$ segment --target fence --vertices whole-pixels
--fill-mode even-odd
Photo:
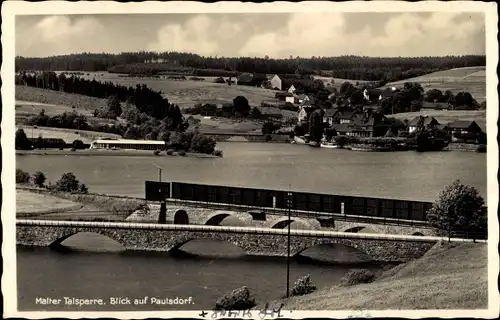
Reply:
[[[215,203],[277,209],[288,209],[287,200],[291,198],[291,210],[319,212],[383,218],[421,221],[426,221],[426,213],[431,207],[433,203],[416,201],[336,195],[276,190],[236,187],[175,182],[165,183],[146,181],[146,200],[159,201],[168,198],[187,201],[194,201],[206,203]]]

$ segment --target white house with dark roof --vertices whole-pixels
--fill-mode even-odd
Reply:
[[[282,81],[280,77],[278,75],[274,74],[272,75],[267,75],[266,77],[270,84],[270,86],[273,90],[274,89],[282,90]]]

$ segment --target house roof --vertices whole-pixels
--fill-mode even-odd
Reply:
[[[346,110],[338,109],[340,117],[344,119],[352,119],[355,114],[355,111],[353,110]]]
[[[267,77],[266,78],[269,80],[273,79],[275,76],[278,76],[278,78],[280,77],[276,74],[269,74],[265,76]]]
[[[329,108],[331,109],[326,109],[325,112],[324,117],[332,117],[336,114],[338,110],[335,108]]]
[[[438,125],[440,124],[434,117],[430,116],[424,116],[424,126],[433,125]],[[408,126],[417,126],[419,122],[420,118],[420,116],[417,116],[408,123]]]
[[[249,82],[253,81],[254,76],[252,74],[248,74],[248,73],[246,74],[242,74],[237,78],[238,82]]]
[[[335,124],[333,125],[333,129],[334,129],[338,132],[348,132],[349,130],[349,128],[347,124],[345,123],[341,123],[343,124]]]
[[[474,125],[478,126],[476,122],[472,120],[458,120],[450,123],[448,123],[448,127],[451,129],[467,129]]]

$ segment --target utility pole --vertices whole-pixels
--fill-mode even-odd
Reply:
[[[160,204],[160,210],[158,218],[158,223],[161,224],[165,224],[166,222],[166,197],[165,194]],[[155,164],[153,164],[158,170],[158,182],[162,183],[161,182],[162,174],[162,168],[159,166]]]
[[[287,299],[289,297],[290,273],[290,247],[291,227],[291,217],[292,197],[292,193],[288,191],[287,196],[288,216],[288,225],[287,246],[287,273],[286,277],[287,277],[286,295]]]

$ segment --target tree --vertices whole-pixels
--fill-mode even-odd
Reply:
[[[327,141],[331,141],[334,136],[337,136],[337,131],[333,128],[328,128],[326,129],[325,130],[325,138]]]
[[[449,235],[451,231],[474,232],[484,232],[487,228],[487,216],[483,210],[484,200],[475,188],[467,185],[461,184],[459,180],[455,180],[454,182],[443,189],[438,196],[432,207],[427,213],[427,219],[431,225],[441,230],[447,231]]]
[[[309,128],[310,140],[319,143],[323,137],[324,128],[322,110],[315,110],[311,115],[309,119]]]
[[[23,129],[19,129],[16,131],[15,140],[15,149],[18,150],[30,150],[32,149],[32,145],[26,134]]]
[[[33,183],[38,187],[43,187],[46,180],[46,178],[45,174],[39,171],[38,171],[33,174],[32,179]]]
[[[211,154],[215,151],[216,142],[212,137],[208,137],[197,131],[196,131],[192,137],[191,140],[191,144],[190,149],[193,151],[198,153]]]
[[[347,98],[351,96],[356,89],[353,84],[347,81],[343,83],[340,88],[340,95],[345,98]]]
[[[69,172],[70,173],[64,173],[61,177],[56,183],[55,188],[57,191],[68,192],[75,192],[79,190],[79,181],[78,181],[73,173]]]
[[[29,183],[31,179],[30,175],[29,173],[24,171],[20,169],[16,169],[16,183]]]
[[[250,112],[250,108],[248,100],[245,97],[241,96],[237,96],[237,97],[233,99],[233,103],[234,111],[235,113],[240,115],[246,117],[248,116]]]
[[[443,102],[444,95],[443,94],[441,90],[437,89],[430,89],[432,90],[428,90],[425,95],[425,100],[429,102]]]
[[[72,144],[72,148],[74,148],[76,150],[80,149],[84,149],[85,147],[84,148],[84,143],[80,140],[74,140]]]
[[[251,110],[250,116],[254,119],[260,119],[262,115],[262,113],[259,108],[255,107],[254,106]]]
[[[265,135],[273,134],[276,129],[276,125],[271,121],[265,121],[262,127],[262,133]]]
[[[350,96],[351,104],[354,105],[360,105],[364,104],[364,97],[363,92],[359,89],[355,89]]]

